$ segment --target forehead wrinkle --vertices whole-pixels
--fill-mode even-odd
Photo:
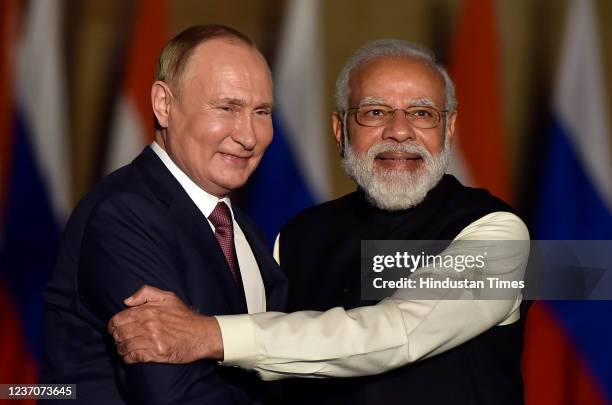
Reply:
[[[229,68],[222,69],[218,68],[217,72],[221,72],[217,76],[218,80],[212,81],[209,84],[211,96],[210,103],[217,104],[225,103],[241,107],[245,107],[257,102],[257,98],[262,98],[261,103],[273,103],[271,88],[269,98],[266,89],[262,89],[260,83],[251,75]]]

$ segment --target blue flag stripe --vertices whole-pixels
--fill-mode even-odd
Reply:
[[[282,123],[274,117],[274,137],[258,168],[247,184],[247,210],[257,223],[264,230],[269,242],[273,242],[284,223],[303,209],[313,205],[315,201],[312,193],[299,169],[293,152],[288,144]]]
[[[27,124],[18,110],[15,121],[12,166],[10,177],[10,187],[7,198],[7,212],[4,233],[4,242],[0,256],[2,281],[7,283],[23,324],[28,347],[33,355],[40,361],[42,357],[43,291],[55,264],[60,232],[52,211],[49,196],[34,158]]]
[[[545,165],[544,183],[542,184],[535,224],[536,235],[540,239],[612,239],[612,216],[600,194],[596,190],[591,180],[587,175],[583,165],[578,158],[575,150],[571,144],[568,135],[557,120],[553,118],[551,142]]]
[[[538,239],[585,239],[612,239],[612,215],[585,169],[584,164],[579,158],[567,132],[557,119],[553,118],[549,151],[545,161],[545,173],[534,223],[535,233]],[[595,302],[591,301],[552,301],[548,303],[554,311],[570,339],[576,346],[577,353],[584,357],[597,382],[604,390],[609,400],[612,400],[612,332],[612,328],[608,320],[612,311],[612,302],[608,301]]]

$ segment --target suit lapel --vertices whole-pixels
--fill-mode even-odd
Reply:
[[[223,293],[226,297],[229,304],[228,313],[246,313],[247,309],[244,294],[237,288],[230,271],[229,266],[207,220],[182,187],[151,149],[147,147],[133,163],[142,169],[148,184],[162,202],[168,206],[169,214],[175,221],[178,227],[185,233],[185,237],[195,248],[203,267],[210,268],[209,273],[203,269],[185,275],[189,283],[187,288],[195,291],[204,289],[214,283],[206,279],[212,274],[223,287]]]

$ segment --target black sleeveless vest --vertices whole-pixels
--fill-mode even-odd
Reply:
[[[390,212],[376,209],[366,201],[362,192],[358,191],[333,201],[308,209],[290,221],[281,231],[280,248],[280,261],[289,281],[289,311],[308,310],[324,311],[338,305],[347,309],[376,303],[360,300],[360,241],[370,239],[425,240],[453,240],[462,229],[479,218],[496,211],[513,211],[510,207],[484,190],[464,187],[452,176],[446,174],[420,205],[404,211]],[[522,350],[522,321],[505,326],[497,326],[452,350],[429,359],[375,376],[319,380],[289,380],[280,384],[284,403],[301,404],[523,404],[523,390],[520,369],[520,357]]]

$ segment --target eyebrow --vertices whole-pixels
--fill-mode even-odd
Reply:
[[[222,98],[220,99],[216,99],[211,101],[211,104],[215,105],[228,104],[233,105],[239,107],[245,107],[247,106],[247,102],[245,100],[237,98]],[[273,107],[273,103],[269,102],[265,102],[255,107],[258,108],[267,108],[272,109]]]
[[[258,108],[266,108],[272,110],[274,108],[274,104],[271,102],[265,102],[255,107]]]
[[[242,107],[246,106],[246,101],[242,99],[234,98],[222,98],[220,99],[216,99],[211,101],[211,104],[217,105],[224,104],[228,104],[237,106]]]
[[[366,96],[359,102],[358,107],[373,105],[389,105],[387,101],[377,96]],[[437,108],[437,104],[430,99],[426,97],[420,98],[407,100],[406,106],[424,106],[433,107]]]
[[[422,98],[415,99],[409,100],[409,101],[408,105],[415,106],[424,106],[433,107],[437,108],[437,105],[431,99],[424,97]]]
[[[364,98],[359,102],[358,107],[372,105],[387,105],[387,102],[383,99],[379,97],[375,96],[368,96]]]

